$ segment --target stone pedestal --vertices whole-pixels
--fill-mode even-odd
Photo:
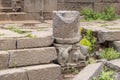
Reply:
[[[55,48],[56,47],[58,55],[58,61],[60,65],[61,63],[61,66],[67,66],[73,64],[79,65],[80,63],[86,60],[87,57],[88,56],[82,53],[79,45],[77,44],[73,44],[69,45],[65,44],[54,44]]]
[[[82,60],[82,62],[86,60],[86,56],[88,55],[83,54],[80,49],[80,45],[78,45],[80,40],[80,16],[79,12],[75,11],[54,11],[53,14],[53,35],[55,39],[55,43],[54,45],[56,48],[58,52],[58,61],[60,65],[61,63],[61,66],[70,66],[72,64],[78,65]]]
[[[54,11],[53,14],[53,34],[57,43],[68,44],[75,43],[80,41],[80,29],[79,26],[80,28],[79,22],[80,24],[80,16],[79,12],[75,11]]]

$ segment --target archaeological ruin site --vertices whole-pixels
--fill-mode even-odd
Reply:
[[[120,80],[120,0],[0,0],[0,80]]]

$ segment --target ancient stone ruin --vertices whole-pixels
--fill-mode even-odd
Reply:
[[[54,45],[58,50],[58,61],[62,66],[69,65],[71,64],[69,63],[73,63],[78,64],[80,63],[80,61],[84,60],[82,61],[86,60],[86,55],[85,55],[80,51],[80,47],[79,43],[81,35],[80,37],[80,30],[79,32],[80,26],[80,19],[79,15],[80,16],[79,12],[75,11],[54,11],[53,14],[53,35],[55,39],[55,41]]]
[[[115,80],[119,80],[120,78],[120,59],[119,59],[108,61],[106,59],[96,58],[96,55],[95,57],[96,61],[94,64],[90,64],[86,65],[86,64],[89,60],[89,56],[91,59],[93,53],[89,54],[89,46],[81,45],[80,42],[84,37],[83,38],[84,33],[80,32],[81,27],[83,31],[87,31],[91,30],[95,35],[96,39],[97,40],[95,45],[97,46],[96,49],[93,54],[94,54],[98,53],[98,57],[100,57],[100,49],[109,48],[113,48],[119,52],[120,52],[120,30],[119,25],[120,27],[119,21],[113,21],[113,25],[111,20],[109,23],[109,25],[105,26],[104,25],[106,22],[95,22],[93,26],[92,23],[86,22],[85,23],[85,25],[79,25],[84,22],[80,21],[81,16],[79,12],[79,7],[81,10],[83,6],[87,6],[91,7],[95,10],[99,10],[99,8],[102,8],[101,5],[106,6],[104,5],[114,4],[115,8],[119,13],[119,0],[106,0],[108,1],[100,0],[90,0],[92,1],[86,0],[32,0],[0,0],[0,80],[63,80],[62,77],[63,79],[62,69],[68,68],[70,67],[74,69],[80,68],[80,67],[84,65],[85,68],[81,70],[81,71],[78,75],[73,78],[73,80],[92,80],[94,76],[95,77],[99,77],[101,72],[104,68],[106,66],[115,71],[114,78],[115,76]],[[51,19],[52,16],[54,20],[46,21],[44,22],[45,19]],[[66,11],[68,10],[78,10],[78,11]],[[119,26],[112,26],[117,24],[118,22]],[[97,25],[100,23],[102,23],[102,26]],[[61,11],[56,11],[59,10]]]

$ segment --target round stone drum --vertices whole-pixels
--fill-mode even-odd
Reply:
[[[80,15],[78,11],[54,11],[53,14],[53,34],[56,41],[56,43],[65,44],[71,44],[76,43],[80,41]]]

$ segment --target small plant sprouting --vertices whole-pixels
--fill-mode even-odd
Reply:
[[[16,28],[12,26],[9,26],[8,29],[14,32],[16,32],[20,34],[28,33],[30,31],[21,30],[23,29]]]
[[[87,30],[83,38],[80,42],[81,45],[88,46],[89,48],[89,53],[91,53],[95,51],[95,47],[97,42],[97,38],[95,37],[93,32],[91,31],[93,30]]]
[[[37,38],[37,36],[30,33],[26,35],[26,37],[33,38]]]
[[[99,77],[97,78],[95,77],[91,80],[114,80],[114,73],[116,72],[111,69],[107,69],[109,68],[102,70],[102,71]]]
[[[85,19],[85,20],[89,21],[94,20],[106,20],[107,21],[117,19],[117,15],[115,13],[115,8],[112,6],[108,6],[102,11],[104,12],[97,12],[90,8],[84,8],[81,10],[81,14],[84,15]]]
[[[120,58],[120,53],[119,53],[112,48],[107,48],[100,54],[100,58],[104,58],[108,60],[111,60]]]

